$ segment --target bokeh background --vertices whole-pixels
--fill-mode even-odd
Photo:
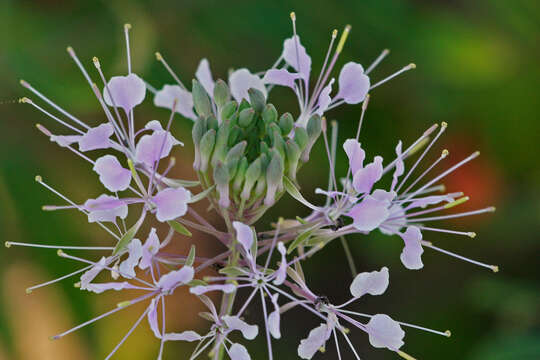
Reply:
[[[479,149],[483,156],[444,181],[450,190],[462,190],[473,198],[462,209],[497,205],[497,213],[445,223],[451,227],[479,233],[475,239],[430,233],[428,238],[440,246],[501,267],[499,274],[426,250],[424,271],[408,271],[400,265],[401,240],[377,235],[351,237],[349,241],[360,270],[369,271],[387,264],[392,272],[390,288],[384,296],[364,300],[357,306],[364,311],[390,313],[394,318],[442,330],[451,329],[454,336],[448,339],[411,329],[407,330],[405,350],[421,359],[540,359],[540,290],[539,286],[540,226],[540,193],[538,89],[540,77],[540,3],[535,0],[466,0],[263,1],[122,1],[0,0],[0,238],[5,241],[75,244],[109,244],[106,234],[74,212],[48,213],[41,211],[41,205],[59,201],[33,181],[36,173],[78,202],[103,192],[90,167],[72,154],[52,144],[33,127],[37,121],[57,130],[50,119],[15,100],[27,94],[18,82],[22,77],[90,124],[102,121],[103,116],[81,75],[64,50],[72,44],[90,70],[92,56],[98,56],[109,75],[126,73],[122,24],[132,22],[133,69],[156,87],[172,82],[153,55],[159,49],[183,80],[189,82],[201,57],[209,58],[214,74],[225,78],[229,68],[245,66],[256,72],[269,67],[280,53],[283,39],[291,34],[289,11],[296,10],[301,37],[314,61],[314,70],[321,66],[331,30],[349,23],[354,27],[339,64],[354,60],[367,65],[385,48],[391,48],[391,55],[371,75],[377,81],[412,61],[419,67],[375,90],[361,135],[369,157],[379,153],[389,158],[398,139],[410,143],[434,122],[448,121],[449,127],[433,156],[448,147],[452,163]],[[79,264],[57,258],[54,250],[4,248],[0,250],[0,359],[103,359],[136,319],[142,308],[129,309],[54,343],[47,338],[108,309],[126,296],[116,293],[99,296],[76,290],[71,279],[26,296],[24,288],[76,270]],[[351,277],[339,242],[327,246],[326,253],[309,260],[305,269],[315,289],[337,303],[346,298]],[[280,359],[295,359],[297,344],[317,322],[301,311],[285,315],[284,339],[277,346]],[[117,354],[116,359],[154,359],[158,344],[144,322]],[[180,295],[170,307],[168,324],[180,330],[191,326],[202,331],[204,324],[195,314],[202,308],[194,299]],[[316,186],[325,186],[328,169],[320,143],[300,178],[304,193],[314,201],[322,200],[310,195]],[[172,131],[188,145],[177,152],[177,176],[191,178],[190,121],[177,119]],[[358,106],[340,108],[329,116],[339,121],[341,141],[354,131],[360,110]],[[352,336],[363,359],[396,359],[397,354],[371,348],[365,335],[355,332]],[[306,211],[286,197],[263,221],[263,225],[280,216],[306,215]],[[209,239],[196,235],[192,240],[179,238],[174,246],[183,250],[194,240],[203,254],[218,253],[220,248]],[[138,119],[167,118],[167,112],[153,107],[149,98],[138,110]],[[280,112],[297,110],[289,92],[282,90],[272,96]],[[192,347],[184,344],[167,344],[165,359],[185,359]],[[265,359],[262,337],[250,347],[253,359]],[[345,157],[340,152],[337,171],[346,171]],[[331,345],[326,353],[315,358],[337,358]],[[257,310],[247,314],[255,321],[260,320]]]

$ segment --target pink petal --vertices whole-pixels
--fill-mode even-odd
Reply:
[[[353,62],[349,62],[343,66],[339,76],[339,91],[335,99],[342,99],[349,104],[357,104],[364,100],[370,88],[370,82],[369,77],[364,74],[363,67],[359,64]]]
[[[180,285],[188,283],[193,279],[194,273],[194,269],[188,266],[184,266],[179,270],[170,271],[170,272],[160,277],[157,286],[165,293],[170,293],[175,288]]]
[[[236,286],[232,284],[227,284],[219,285],[215,284],[217,285],[209,285],[205,286],[201,285],[195,286],[190,288],[190,293],[197,295],[201,295],[208,292],[213,291],[221,291],[225,293],[232,293],[236,288]]]
[[[359,193],[366,193],[370,192],[374,184],[381,178],[383,169],[382,164],[383,159],[379,156],[376,156],[373,162],[369,164],[365,167],[357,171],[353,175],[353,186],[355,190]]]
[[[150,134],[143,135],[139,140],[136,146],[135,155],[138,162],[142,162],[150,167],[154,166],[155,162],[168,156],[173,146],[180,143],[168,132],[164,130],[158,130]]]
[[[110,258],[102,257],[94,266],[84,273],[83,274],[80,279],[81,284],[80,288],[83,290],[87,289],[87,287],[104,268],[109,265],[112,260],[112,258]]]
[[[132,73],[126,76],[118,76],[112,77],[103,91],[105,103],[110,106],[113,106],[113,101],[116,106],[123,108],[126,113],[129,113],[133,108],[144,100],[146,92],[146,86],[143,80],[137,75]]]
[[[99,176],[100,182],[109,190],[113,192],[122,191],[128,188],[131,181],[131,171],[122,167],[120,163],[114,155],[106,155],[97,159],[94,165],[93,169]]]
[[[277,243],[277,248],[281,256],[280,266],[276,272],[276,277],[274,281],[272,282],[276,285],[281,285],[285,281],[287,273],[287,266],[286,253],[287,251],[283,243],[281,241]]]
[[[389,282],[389,273],[387,267],[383,267],[380,271],[366,272],[361,273],[356,276],[350,286],[350,291],[353,297],[358,298],[366,294],[375,295],[379,295],[383,294],[386,290],[388,286]]]
[[[188,206],[187,204],[191,197],[191,193],[182,187],[177,188],[169,188],[162,190],[155,195],[152,199],[157,208],[156,217],[158,221],[163,222],[175,219],[182,216],[187,212]]]
[[[105,149],[111,147],[111,143],[109,139],[114,132],[113,126],[107,122],[96,127],[89,129],[86,134],[81,137],[79,141],[79,148],[82,152],[99,149]]]
[[[311,359],[317,352],[321,347],[324,347],[330,335],[327,324],[322,323],[317,327],[311,330],[307,338],[306,339],[302,339],[298,348],[298,356],[303,359]]]
[[[147,318],[149,323],[150,328],[154,334],[155,338],[161,339],[161,333],[159,328],[157,316],[158,316],[157,311],[157,303],[156,298],[153,298],[149,306],[149,310],[147,314]]]
[[[389,209],[389,218],[388,223],[383,223],[384,226],[379,228],[382,233],[386,235],[392,235],[396,234],[406,225],[406,221],[405,212],[403,208],[400,204],[393,204]]]
[[[226,325],[231,331],[236,330],[240,331],[245,339],[250,340],[254,339],[258,334],[258,325],[250,325],[245,322],[237,316],[232,316],[226,315],[221,317]]]
[[[119,266],[119,271],[120,275],[126,278],[132,278],[136,275],[134,270],[142,256],[143,252],[142,245],[139,239],[134,239],[127,245],[128,254],[128,258],[121,262]]]
[[[230,348],[229,351],[229,355],[231,359],[232,360],[251,360],[251,358],[246,348],[242,345],[237,343],[233,343]]]
[[[198,80],[201,84],[207,93],[212,99],[213,96],[215,83],[212,76],[208,60],[204,57],[200,62],[196,71],[195,75]]]
[[[271,334],[275,339],[280,339],[281,337],[280,326],[280,309],[277,300],[279,295],[277,293],[273,295],[272,296],[271,300],[272,302],[274,307],[274,311],[268,316],[268,323],[269,331]]]
[[[295,90],[295,80],[299,78],[299,75],[295,73],[291,73],[285,69],[269,69],[265,74],[262,81],[266,84],[272,84],[282,86],[287,86]]]
[[[380,226],[388,217],[389,213],[388,208],[390,204],[386,201],[382,201],[378,200],[371,195],[367,195],[361,203],[354,206],[347,215],[353,219],[353,226],[360,231],[371,231]]]
[[[148,268],[152,263],[152,259],[155,254],[159,251],[160,247],[160,241],[156,233],[156,229],[152,228],[142,248],[142,257],[139,263],[139,268],[143,270]]]
[[[165,85],[161,90],[157,92],[154,98],[154,102],[155,106],[166,108],[172,110],[175,100],[176,102],[175,111],[185,117],[194,120],[198,119],[193,110],[193,101],[192,94],[188,91],[184,89],[177,85]]]
[[[241,244],[247,254],[251,257],[251,248],[254,238],[253,240],[254,235],[253,232],[249,226],[237,221],[233,221],[233,227],[235,228],[238,242]]]
[[[83,137],[79,135],[53,135],[49,137],[52,142],[55,142],[62,147],[66,147],[78,141]]]
[[[84,289],[98,294],[105,292],[103,291],[112,290],[118,291],[122,290],[129,289],[137,288],[131,284],[127,282],[110,282],[106,283],[89,283]]]
[[[121,200],[113,196],[102,194],[96,199],[88,199],[82,207],[89,211],[88,218],[88,222],[115,222],[117,216],[124,220],[127,216],[128,212],[128,206]]]
[[[419,229],[413,226],[409,226],[405,232],[406,233],[399,233],[405,243],[403,250],[400,256],[400,258],[404,266],[409,269],[421,269],[423,266],[421,256],[424,250],[421,245],[422,235]]]
[[[348,139],[344,142],[343,147],[347,155],[349,160],[349,165],[353,176],[358,170],[363,168],[363,162],[365,158],[365,153],[361,146],[359,142],[354,139]]]
[[[197,333],[194,331],[183,331],[185,332],[177,333],[166,333],[163,338],[166,341],[184,341],[191,342],[201,340],[201,336]]]
[[[250,73],[248,69],[243,68],[233,72],[229,78],[229,84],[231,93],[235,100],[240,103],[242,99],[249,100],[248,89],[253,88],[260,90],[266,97],[267,92],[264,84],[262,80],[256,75]]]
[[[297,35],[284,41],[283,49],[283,53],[282,55],[286,62],[296,70],[301,76],[304,80],[308,80],[310,75],[311,67],[311,58],[307,53],[305,47],[301,45],[299,36]]]
[[[395,149],[396,153],[396,160],[391,189],[394,190],[396,185],[397,185],[398,179],[404,172],[404,164],[402,156],[402,143],[403,142],[399,141]]]
[[[375,314],[370,320],[366,326],[369,337],[370,344],[377,348],[387,348],[396,352],[404,344],[403,339],[405,334],[398,323],[390,318],[388,315],[382,314]]]
[[[334,79],[330,79],[332,80],[321,90],[318,101],[318,107],[316,113],[317,114],[321,116],[323,115],[332,101],[330,94],[332,90],[332,86],[334,82]]]

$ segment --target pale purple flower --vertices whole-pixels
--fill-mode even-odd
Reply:
[[[187,211],[187,205],[191,197],[190,192],[181,187],[179,188],[168,188],[159,192],[152,198],[152,202],[156,205],[156,218],[162,222],[173,220],[184,215]]]
[[[105,103],[110,106],[115,106],[123,108],[126,113],[128,113],[136,106],[142,103],[146,94],[146,86],[144,82],[140,77],[133,73],[126,76],[113,76],[103,90],[104,98]]]
[[[156,93],[154,100],[154,104],[159,107],[167,108],[172,110],[175,105],[175,111],[187,118],[194,120],[197,118],[193,110],[193,99],[191,93],[178,85],[164,85],[162,89]]]
[[[126,190],[129,186],[131,181],[131,171],[122,167],[120,163],[116,157],[112,155],[104,155],[96,160],[93,170],[97,173],[102,184],[110,191],[114,192]]]

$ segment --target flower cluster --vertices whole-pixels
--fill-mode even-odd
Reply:
[[[60,135],[39,124],[37,128],[53,142],[89,162],[106,192],[90,199],[73,200],[37,176],[36,181],[64,201],[61,205],[44,205],[44,210],[76,209],[111,235],[111,246],[97,247],[80,244],[69,246],[6,242],[6,246],[27,246],[56,249],[60,257],[83,264],[78,270],[54,280],[27,288],[27,292],[76,276],[79,290],[97,293],[128,290],[142,293],[92,319],[51,338],[55,340],[137,303],[146,302],[145,310],[105,359],[110,359],[144,318],[161,346],[156,358],[161,359],[166,341],[197,342],[190,360],[207,353],[214,359],[250,360],[247,342],[258,337],[260,326],[249,324],[245,310],[259,301],[269,359],[273,359],[272,343],[282,337],[282,316],[291,309],[303,309],[322,322],[298,342],[297,355],[308,360],[333,340],[339,360],[346,350],[361,359],[350,337],[351,328],[367,333],[371,346],[388,349],[406,359],[414,359],[403,350],[404,326],[450,337],[450,331],[443,332],[394,320],[387,314],[364,314],[347,308],[365,295],[382,296],[389,284],[389,268],[358,273],[345,236],[379,231],[387,235],[398,235],[405,242],[400,260],[407,269],[422,269],[422,253],[426,247],[496,271],[497,266],[486,265],[439,248],[423,238],[429,233],[443,232],[474,237],[475,233],[425,226],[432,221],[494,211],[492,207],[470,212],[426,217],[421,216],[452,208],[468,200],[462,193],[446,193],[439,181],[477,156],[477,152],[426,181],[432,170],[449,155],[446,150],[419,175],[412,175],[448,125],[433,125],[405,150],[399,141],[395,157],[383,167],[383,158],[376,155],[370,163],[358,139],[372,89],[415,67],[413,63],[372,85],[369,74],[389,52],[385,50],[366,70],[358,63],[348,62],[340,69],[335,92],[335,79],[331,77],[351,28],[347,26],[336,44],[338,30],[333,30],[329,47],[319,75],[312,79],[312,61],[296,32],[296,17],[292,12],[293,35],[283,43],[283,51],[270,69],[256,74],[244,68],[231,72],[228,81],[213,79],[207,59],[201,61],[189,91],[159,52],[156,56],[177,83],[156,90],[131,70],[129,25],[125,26],[128,74],[107,78],[97,57],[92,62],[102,86],[96,85],[71,46],[67,49],[100,104],[104,114],[103,122],[91,127],[23,80],[21,84],[49,107],[49,111],[28,97],[20,99],[65,128]],[[351,299],[335,306],[329,297],[312,292],[301,265],[335,239],[341,240],[354,277],[349,288]],[[209,322],[206,333],[186,328],[172,333],[166,326],[166,303],[180,286],[189,289],[190,296],[197,297],[209,311],[199,314]],[[297,173],[309,160],[311,149],[322,136],[330,167],[328,188],[315,190],[326,198],[322,206],[307,201],[298,188]],[[344,141],[343,148],[349,160],[348,172],[338,183],[335,168],[337,145],[337,123],[326,124],[325,113],[342,104],[362,104],[357,136]],[[183,143],[171,134],[171,124],[176,114],[193,121],[194,167],[197,180],[173,179],[168,174],[176,162],[170,152]],[[211,259],[199,256],[196,240],[187,254],[164,251],[172,239],[177,236],[192,237],[191,229],[211,234],[225,250]],[[286,193],[313,212],[304,218],[278,219],[271,230],[260,230],[257,220]],[[274,85],[291,88],[299,103],[299,112],[280,112],[267,100]],[[166,122],[135,120],[135,108],[145,100],[149,91],[156,106],[171,110]],[[222,230],[196,211],[190,204],[204,200],[225,221]],[[96,258],[76,256],[71,251],[105,252]],[[212,292],[222,296],[219,308],[207,294]],[[421,153],[406,173],[405,161]],[[245,301],[239,303],[237,293],[246,291]],[[96,150],[107,153],[94,160],[92,154]],[[381,178],[392,171],[389,186]],[[201,275],[206,268],[218,271],[212,275]],[[242,334],[242,344],[229,335]],[[157,235],[166,226],[167,234]]]

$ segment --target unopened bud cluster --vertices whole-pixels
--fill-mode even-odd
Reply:
[[[321,132],[321,118],[318,114],[311,117],[306,128],[294,126],[294,117],[289,113],[279,114],[274,105],[266,102],[263,92],[253,88],[249,89],[249,101],[244,99],[239,103],[231,99],[229,88],[224,81],[218,80],[214,88],[213,101],[198,81],[194,80],[192,89],[194,106],[198,116],[193,128],[192,134],[195,147],[195,155],[194,168],[200,177],[202,186],[207,189],[215,185],[215,189],[210,196],[219,207],[228,211],[233,219],[241,219],[248,222],[257,218],[283,194],[283,177],[286,176],[294,182],[301,164],[309,160],[309,154]]]

